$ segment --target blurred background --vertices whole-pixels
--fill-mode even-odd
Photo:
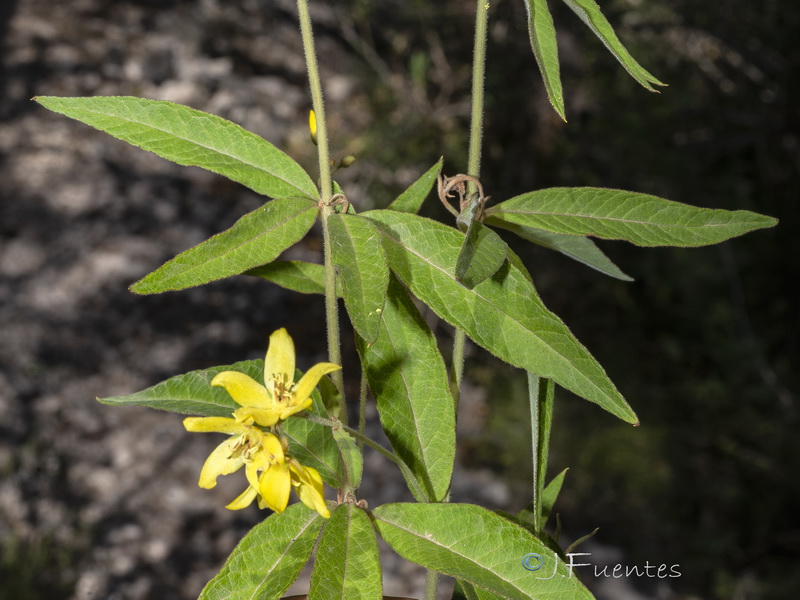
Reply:
[[[298,344],[301,368],[324,359],[323,301],[241,276],[177,294],[139,298],[127,286],[177,253],[226,228],[263,201],[255,193],[207,172],[176,166],[45,110],[29,100],[36,95],[133,95],[179,102],[229,118],[280,146],[315,174],[315,155],[306,130],[310,100],[292,0],[72,0],[3,0],[0,11],[0,599],[194,599],[239,539],[264,516],[256,510],[224,511],[241,484],[227,481],[211,492],[195,486],[202,460],[218,440],[186,434],[177,415],[102,406],[93,398],[133,392],[181,372],[263,356],[269,332],[286,325]],[[596,356],[642,419],[635,429],[559,389],[556,406],[550,476],[570,467],[558,505],[563,545],[600,527],[582,548],[596,565],[679,565],[680,578],[582,576],[601,599],[790,599],[800,588],[798,341],[798,177],[800,170],[800,14],[793,1],[606,0],[600,4],[635,58],[669,86],[656,95],[640,89],[566,6],[553,2],[569,123],[562,123],[548,105],[528,41],[523,1],[494,0],[490,15],[482,183],[495,202],[540,187],[588,185],[631,189],[705,207],[753,210],[780,218],[780,226],[706,249],[641,249],[608,241],[601,246],[636,282],[614,281],[563,257],[508,240],[524,257],[546,302]],[[335,157],[355,152],[358,162],[337,177],[358,210],[384,206],[444,154],[447,175],[466,169],[473,1],[338,0],[312,3]],[[529,502],[529,436],[524,375],[469,347],[453,499],[516,512]],[[401,477],[376,456],[368,455],[363,496],[371,505],[406,497]],[[387,552],[385,593],[422,595],[423,574]],[[316,230],[289,258],[320,261],[321,240]],[[431,318],[446,354],[453,338],[449,327]],[[345,337],[345,373],[355,373],[353,341]],[[423,213],[450,220],[431,196]]]

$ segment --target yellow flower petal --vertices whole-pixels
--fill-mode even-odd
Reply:
[[[246,425],[237,421],[237,420],[225,417],[188,417],[184,419],[183,424],[187,431],[194,432],[214,432],[232,434],[239,434],[247,432],[249,429]]]
[[[252,487],[248,487],[243,493],[226,506],[227,509],[232,510],[239,510],[245,508],[251,504],[258,494],[256,489]]]
[[[201,488],[210,489],[216,486],[216,481],[219,476],[233,473],[243,466],[244,461],[241,455],[231,458],[233,451],[233,446],[240,439],[238,436],[227,439],[215,448],[205,461],[201,471],[198,484]]]
[[[276,424],[280,418],[281,410],[280,404],[272,408],[257,408],[246,406],[241,407],[234,411],[234,416],[237,421],[245,423],[248,422],[254,422],[263,427],[270,427]]]
[[[263,472],[260,479],[259,492],[261,497],[269,508],[278,513],[283,512],[287,506],[291,489],[291,478],[288,465],[284,462],[280,462],[272,465]]]
[[[271,334],[264,367],[264,380],[267,387],[273,394],[273,398],[277,399],[274,395],[274,382],[282,383],[285,387],[294,382],[295,366],[295,349],[293,341],[284,327]]]
[[[217,374],[212,381],[210,385],[224,387],[233,399],[242,406],[247,406],[269,408],[272,404],[272,399],[269,393],[265,387],[247,375],[243,373],[231,371],[227,371]]]
[[[261,441],[262,447],[262,451],[268,458],[269,464],[282,463],[286,462],[282,444],[280,440],[276,435],[269,433],[264,433]]]
[[[310,407],[312,403],[312,399],[309,397],[303,402],[299,404],[295,405],[293,404],[283,409],[280,413],[280,419],[284,420],[293,415],[297,413]]]
[[[297,384],[294,395],[297,404],[307,399],[311,394],[323,376],[334,371],[341,369],[341,367],[332,363],[318,363],[310,368],[303,376]]]
[[[324,499],[324,488],[322,479],[317,470],[311,467],[306,467],[294,460],[289,461],[292,482],[295,486],[300,500],[308,507],[316,511],[325,518],[330,518],[330,513]]]

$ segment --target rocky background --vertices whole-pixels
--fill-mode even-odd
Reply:
[[[35,95],[131,95],[177,101],[231,119],[281,147],[314,172],[315,158],[305,124],[310,103],[293,1],[287,0],[72,0],[5,0],[0,7],[2,58],[0,74],[0,599],[194,599],[241,537],[264,516],[254,508],[235,513],[223,509],[241,484],[225,480],[212,492],[195,486],[201,464],[218,440],[185,432],[177,415],[102,406],[94,398],[134,392],[180,372],[262,356],[269,332],[288,325],[306,366],[325,358],[322,299],[290,293],[243,276],[177,294],[137,298],[126,286],[184,249],[224,229],[263,200],[248,190],[201,170],[179,167],[52,113],[29,101]],[[568,398],[558,408],[552,470],[572,466],[562,506],[566,533],[574,538],[600,525],[605,528],[589,551],[609,562],[684,564],[684,577],[674,581],[591,581],[607,598],[780,598],[797,582],[798,545],[796,460],[798,322],[796,289],[798,134],[797,48],[789,2],[775,2],[751,15],[746,3],[695,10],[693,3],[610,2],[611,12],[635,48],[651,47],[647,66],[674,85],[657,99],[640,91],[575,24],[560,39],[571,128],[557,122],[541,92],[521,19],[522,3],[497,2],[490,35],[485,164],[494,197],[550,185],[607,185],[647,191],[700,205],[757,210],[782,218],[782,231],[756,234],[720,250],[635,252],[613,246],[608,250],[639,282],[624,288],[543,253],[528,254],[546,299],[595,353],[644,419],[639,431],[617,425],[598,411]],[[339,1],[313,5],[335,156],[356,153],[360,160],[338,179],[360,209],[383,205],[444,153],[448,173],[464,169],[473,2]],[[468,360],[454,498],[512,511],[526,504],[524,391],[516,374],[473,350]],[[369,452],[362,496],[372,505],[407,497],[399,473]],[[385,592],[421,597],[425,575],[387,550]],[[319,262],[321,242],[315,233],[290,256]],[[355,364],[352,341],[345,340],[346,367]],[[452,333],[439,323],[443,349],[449,347]],[[575,20],[557,9],[558,26]]]

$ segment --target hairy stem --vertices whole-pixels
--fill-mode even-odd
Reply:
[[[467,174],[478,179],[480,175],[481,146],[483,127],[484,93],[486,48],[489,0],[477,0],[472,72],[471,117]],[[464,349],[466,338],[464,331],[456,329],[453,350],[451,381],[451,390],[454,396],[457,414],[464,363]],[[475,193],[476,187],[473,182],[468,182],[468,190],[470,194]]]
[[[333,210],[328,204],[332,194],[332,183],[329,158],[327,127],[322,90],[310,16],[307,0],[297,0],[298,13],[312,100],[312,105],[316,116],[318,157],[320,177],[321,223],[322,221],[324,249],[326,318],[329,361],[341,365],[340,337],[335,280],[335,269],[332,261],[330,233],[327,220]],[[340,402],[338,417],[345,423],[347,416],[342,371],[338,370],[330,375],[339,392]]]
[[[439,575],[437,571],[427,570],[426,585],[425,600],[437,600],[438,590]]]
[[[554,388],[552,380],[541,378],[528,371],[527,376],[531,418],[532,446],[533,501],[532,503],[533,523],[535,530],[539,533],[542,514],[542,498],[548,458],[549,444],[552,419]]]

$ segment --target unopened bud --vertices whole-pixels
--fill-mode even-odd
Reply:
[[[310,110],[309,115],[309,128],[312,142],[317,146],[317,127],[316,118],[314,110]]]
[[[341,160],[340,164],[341,168],[347,168],[353,164],[357,160],[355,155],[347,155]]]

